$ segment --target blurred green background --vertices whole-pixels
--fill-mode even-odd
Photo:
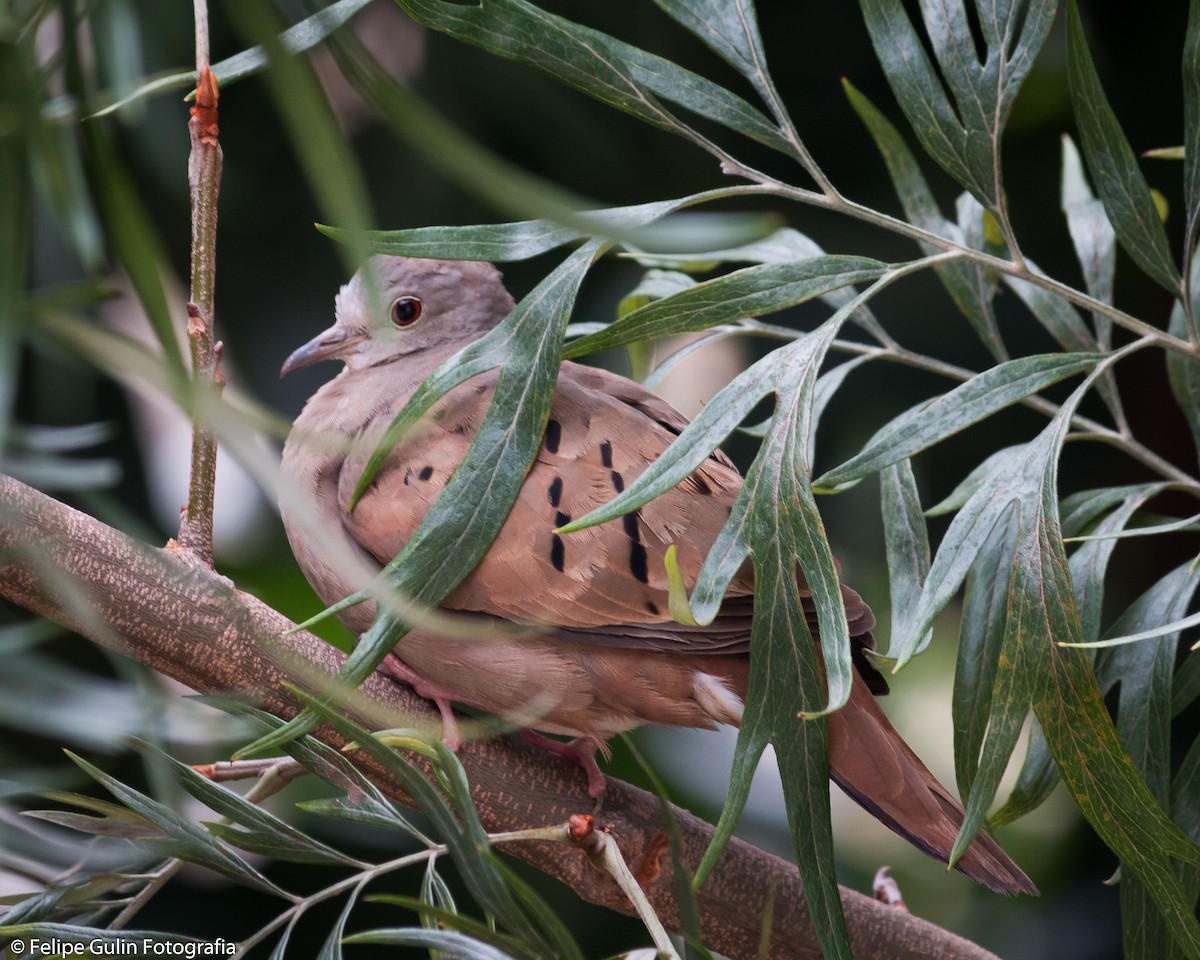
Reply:
[[[312,227],[325,220],[261,77],[222,90],[220,124],[224,156],[218,252],[217,327],[230,379],[290,420],[334,368],[324,365],[280,382],[277,369],[290,351],[330,323],[334,293],[348,277],[334,244]],[[517,65],[419,28],[387,0],[377,0],[351,23],[372,52],[462,130],[510,162],[607,206],[681,196],[728,182],[709,155]],[[1121,956],[1116,890],[1104,885],[1116,863],[1081,822],[1061,790],[1045,807],[1000,837],[1044,893],[1040,899],[1004,900],[921,856],[848,803],[834,807],[842,882],[867,892],[875,869],[890,863],[911,910],[1013,960],[1104,960]],[[188,429],[68,356],[45,345],[22,355],[16,410],[20,421],[41,426],[109,421],[114,433],[98,452],[119,465],[119,481],[66,498],[156,544],[173,534],[186,491]],[[761,1],[758,10],[773,75],[809,149],[847,197],[892,213],[899,209],[873,145],[844,100],[840,80],[845,76],[900,123],[854,3]],[[1183,142],[1178,59],[1187,5],[1090,5],[1083,12],[1108,95],[1136,151]],[[1080,283],[1058,202],[1060,137],[1072,131],[1059,23],[1018,99],[1006,142],[1007,187],[1016,229],[1028,255],[1052,276]],[[508,219],[424,160],[415,146],[379,125],[319,50],[312,58],[362,170],[379,228],[483,222]],[[170,268],[186,284],[189,236],[186,105],[174,93],[145,100],[102,122],[110,129],[167,251]],[[219,465],[216,559],[222,573],[296,620],[320,609],[291,558],[276,514],[225,459]],[[120,26],[95,54],[110,83],[191,64],[192,6],[184,2],[99,0],[94,9]],[[943,386],[932,376],[876,364],[852,375],[822,423],[816,469],[827,469],[854,452],[884,420]],[[887,708],[904,734],[945,783],[953,784],[949,703],[955,624],[949,615],[932,650],[897,678]],[[875,307],[886,328],[906,345],[978,370],[990,359],[936,282],[924,275],[888,292]],[[244,935],[273,915],[276,903],[188,871],[144,911],[137,925],[228,937]],[[544,6],[654,51],[750,96],[737,75],[648,2],[562,1]],[[153,696],[103,734],[87,734],[89,711],[64,709],[63,729],[34,735],[11,707],[0,718],[16,734],[0,743],[0,778],[49,779],[62,743],[101,753],[125,732],[165,722]],[[713,817],[722,801],[734,734],[654,730],[637,737],[683,803]],[[876,486],[867,483],[822,503],[830,536],[848,581],[869,599],[886,624],[887,582]],[[1030,438],[1044,422],[1026,409],[1008,412],[922,455],[914,464],[925,505],[939,501],[988,451]],[[1191,457],[1187,428],[1168,396],[1160,355],[1146,351],[1120,369],[1131,422],[1145,443],[1181,464]],[[901,260],[916,254],[911,244],[818,211],[757,200],[720,208],[774,212],[830,251]],[[83,271],[42,200],[34,198],[31,275],[36,288],[78,279]],[[565,890],[554,899],[593,957],[640,942],[639,924],[580,904]],[[745,836],[786,856],[788,845],[782,798],[767,755],[743,822]],[[129,682],[95,711],[155,686],[76,639],[63,637],[47,650],[48,662]],[[586,281],[575,320],[609,320],[641,271],[609,258]],[[1090,445],[1066,450],[1061,487],[1064,496],[1097,469],[1115,483],[1144,479],[1134,466]],[[1123,260],[1118,269],[1117,304],[1153,324],[1166,324],[1168,296]],[[1135,540],[1118,546],[1111,570],[1111,609],[1121,608],[1152,580],[1139,572],[1146,545]],[[1013,353],[1052,347],[1009,293],[997,305]],[[218,4],[211,13],[213,62],[246,46]],[[1148,160],[1147,178],[1180,210],[1178,164]],[[504,268],[518,298],[549,269],[554,255]],[[215,758],[201,717],[188,715],[184,752],[195,761]],[[783,158],[750,146],[738,154],[776,175],[805,183]],[[137,324],[128,301],[114,301],[95,312],[96,323]],[[823,318],[822,307],[807,305],[772,319],[806,328]],[[688,377],[711,393],[721,386],[719,369],[704,368]],[[947,211],[958,189],[925,164]],[[727,448],[743,466],[754,453],[750,440],[734,438]],[[619,747],[611,770],[637,780],[636,768]],[[322,934],[335,917],[332,907],[305,921]],[[134,761],[109,759],[117,775],[139,776]],[[0,697],[17,684],[16,674],[0,670]],[[0,845],[24,843],[0,822]],[[365,906],[350,927],[381,918]],[[290,18],[304,16],[303,6],[283,3]],[[292,889],[308,883],[287,869]],[[763,345],[743,345],[743,362]],[[621,369],[624,357],[597,358]]]

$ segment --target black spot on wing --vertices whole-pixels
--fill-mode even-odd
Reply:
[[[640,542],[631,543],[630,566],[631,572],[636,579],[642,583],[648,583],[648,561],[646,549]]]
[[[648,601],[646,604],[646,610],[653,615],[660,615],[660,608],[656,603],[652,601]]]
[[[551,551],[550,556],[551,562],[557,571],[563,572],[565,565],[565,547],[562,537],[556,533],[551,534]],[[570,522],[571,516],[565,512],[557,511],[555,517],[555,527],[560,527]]]
[[[640,531],[638,525],[639,519],[638,510],[624,515],[622,519],[625,532],[631,541],[630,560],[630,569],[635,578],[643,583],[648,583],[648,561],[647,552],[640,539]]]
[[[617,493],[624,491],[624,483],[623,478],[620,472],[614,470],[611,473],[611,478],[613,486]]]
[[[555,477],[548,489],[548,496],[549,502],[552,507],[558,507],[560,502],[563,488],[563,481],[561,477]]]
[[[611,469],[613,464],[612,453],[612,445],[610,440],[606,439],[600,445],[600,452],[602,465],[606,468]]]
[[[689,480],[691,484],[698,493],[704,496],[712,496],[712,490],[699,471],[689,475]]]
[[[425,465],[420,471],[418,475],[419,479],[423,481],[426,481],[430,479],[433,473],[433,468],[429,465]]]
[[[635,542],[640,542],[640,532],[638,526],[638,515],[637,510],[624,515],[622,519],[625,532],[629,538]]]
[[[561,442],[561,425],[556,419],[550,419],[547,424],[544,441],[545,449],[552,454],[557,453]]]

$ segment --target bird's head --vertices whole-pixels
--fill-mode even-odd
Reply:
[[[365,368],[442,345],[465,345],[497,325],[511,311],[514,302],[502,284],[500,272],[488,262],[448,261],[378,255],[368,260],[342,289],[336,299],[335,324],[289,355],[282,368],[281,377],[325,359],[339,359],[352,369]]]

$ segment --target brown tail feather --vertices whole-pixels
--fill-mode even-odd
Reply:
[[[829,753],[832,779],[852,798],[890,828],[933,857],[946,863],[964,815],[961,806],[938,782],[892,726],[861,677],[856,674],[851,698],[844,708],[829,716]],[[988,833],[981,832],[956,864],[956,869],[996,892],[1038,894],[1037,888]]]

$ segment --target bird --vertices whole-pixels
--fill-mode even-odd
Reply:
[[[448,610],[529,627],[483,641],[411,629],[380,667],[438,705],[445,722],[445,740],[457,746],[452,701],[527,725],[532,703],[537,711],[530,737],[582,762],[594,797],[605,783],[592,757],[610,736],[647,724],[707,728],[741,721],[748,680],[754,581],[749,562],[733,579],[716,618],[706,626],[677,623],[669,613],[665,551],[674,543],[684,580],[693,583],[744,482],[731,459],[717,449],[684,482],[622,518],[568,535],[555,531],[624,490],[679,434],[689,421],[666,401],[629,378],[601,369],[564,360],[540,448],[510,513],[486,555],[441,605]],[[289,433],[282,455],[282,476],[297,495],[281,499],[281,518],[297,561],[318,596],[329,606],[361,588],[322,537],[312,536],[314,519],[371,570],[380,570],[402,549],[461,462],[496,388],[498,370],[477,375],[446,393],[396,445],[351,510],[350,501],[366,463],[388,425],[421,383],[446,360],[502,322],[515,305],[496,267],[489,263],[374,255],[336,296],[335,324],[290,354],[281,376],[329,359],[344,366],[308,400]],[[848,704],[827,717],[831,778],[871,814],[926,853],[946,863],[964,815],[962,809],[896,731],[874,699],[888,687],[869,659],[875,616],[858,592],[842,586],[856,669]],[[1037,894],[1034,884],[985,830],[956,862],[956,869],[997,892]],[[373,604],[362,603],[338,614],[354,633],[366,632],[374,616]],[[816,634],[816,615],[799,574],[809,625]],[[570,745],[541,734],[571,735]]]

